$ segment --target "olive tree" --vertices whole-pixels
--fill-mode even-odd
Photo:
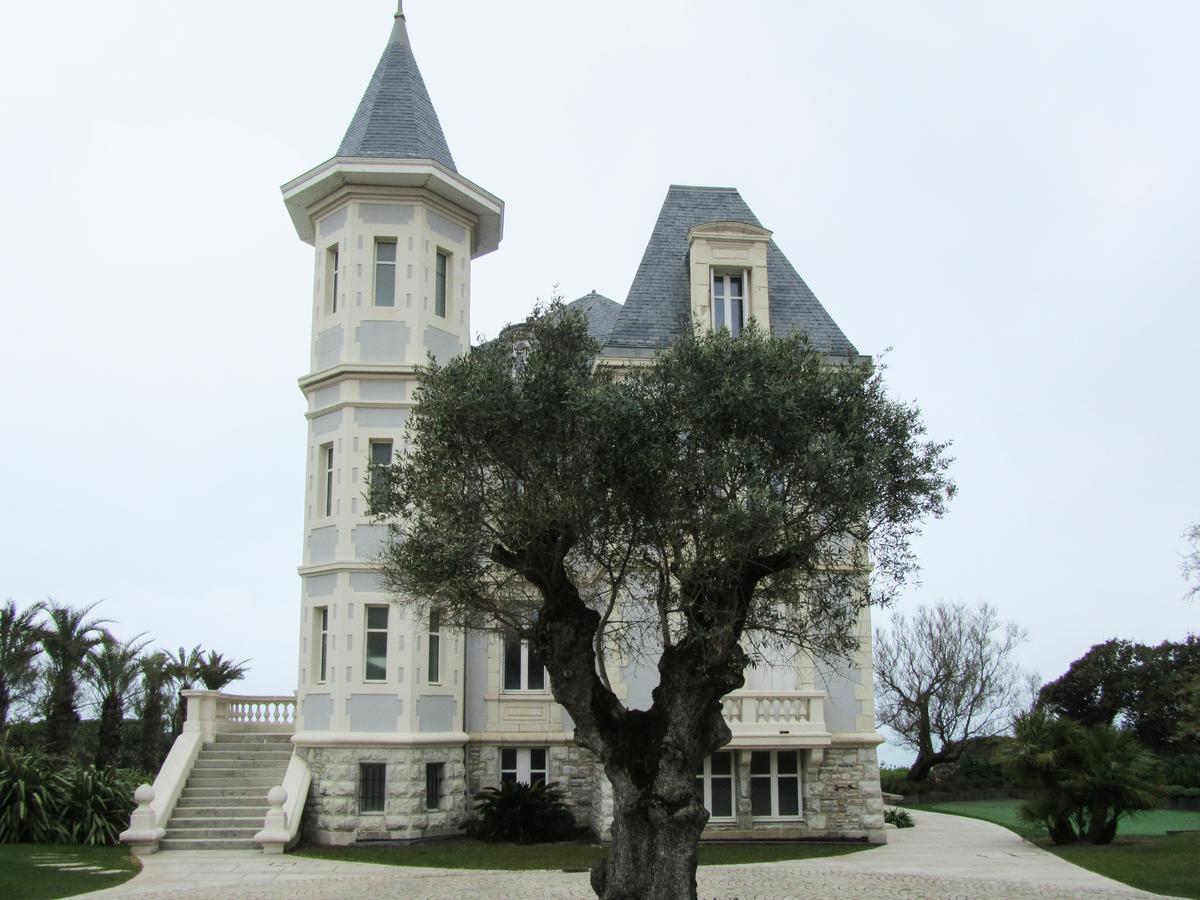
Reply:
[[[693,787],[705,757],[731,740],[720,699],[744,684],[743,670],[772,643],[831,657],[854,650],[857,616],[866,604],[883,601],[914,568],[908,542],[923,518],[940,515],[951,488],[944,445],[926,440],[917,409],[888,398],[880,374],[858,360],[828,360],[799,338],[773,338],[752,326],[736,339],[724,331],[682,338],[652,364],[619,371],[599,363],[583,317],[553,306],[517,329],[442,366],[423,369],[405,444],[393,466],[371,472],[371,507],[391,532],[379,564],[389,591],[419,616],[436,607],[448,623],[519,633],[544,660],[553,696],[572,717],[575,741],[595,754],[614,788],[611,856],[593,868],[592,886],[604,898],[695,897],[696,845],[708,816]],[[613,639],[657,662],[658,681],[649,709],[629,708],[611,688],[603,652]]]
[[[876,714],[879,722],[893,730],[904,744],[918,751],[907,777],[913,781],[923,781],[935,765],[956,761],[971,740],[1002,733],[1029,695],[1028,680],[1012,659],[1016,650],[1027,638],[1025,632],[1013,623],[1000,624],[995,609],[985,603],[972,607],[959,603],[943,603],[931,608],[921,606],[910,619],[903,614],[894,615],[890,629],[877,628],[875,639]]]

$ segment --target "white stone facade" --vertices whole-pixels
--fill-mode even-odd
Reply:
[[[389,153],[370,150],[388,116],[372,118],[370,107],[407,90],[418,109],[430,104],[414,64],[396,67],[395,59],[412,57],[400,15],[387,50],[342,147],[354,148],[284,186],[284,199],[300,237],[314,247],[310,371],[300,379],[308,416],[295,744],[312,773],[303,831],[317,843],[342,844],[375,839],[420,839],[456,833],[471,812],[470,796],[499,782],[504,748],[546,751],[548,780],[563,786],[578,825],[607,838],[612,820],[612,790],[593,756],[573,744],[570,718],[544,687],[506,690],[502,682],[503,642],[495,635],[467,634],[417,618],[385,593],[373,566],[385,531],[368,520],[365,495],[372,457],[399,449],[413,401],[416,369],[430,355],[445,360],[470,347],[471,261],[497,248],[503,231],[503,202],[455,172],[432,107],[410,125],[424,133],[429,159],[402,148]],[[875,746],[868,616],[859,624],[864,649],[844,666],[831,669],[801,657],[749,672],[747,689],[728,698],[736,813],[709,826],[714,837],[883,837]],[[709,321],[710,265],[745,271],[750,287],[745,308],[767,324],[769,231],[742,223],[716,222],[689,231],[691,301],[697,322]],[[751,754],[799,752],[801,814],[773,818],[752,815]],[[656,672],[646,661],[612,659],[609,674],[619,699],[634,706],[647,706]],[[365,799],[363,773],[383,764],[383,795]],[[431,803],[428,783],[430,766],[440,766],[441,791]],[[394,135],[397,148],[415,146],[406,133]]]

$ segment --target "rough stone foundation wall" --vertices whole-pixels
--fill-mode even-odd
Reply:
[[[875,746],[859,747],[830,747],[821,752],[819,762],[811,753],[805,755],[805,820],[812,831],[854,838],[864,837],[881,843],[884,839],[883,822],[884,803],[879,780],[879,771]]]
[[[407,840],[458,833],[467,810],[466,777],[463,746],[410,748],[362,747],[316,747],[300,748],[313,774],[303,827],[306,838],[320,844],[344,845],[360,840],[384,839]],[[385,763],[385,807],[382,813],[359,812],[359,763]],[[426,810],[426,763],[444,763],[444,777],[440,809]]]

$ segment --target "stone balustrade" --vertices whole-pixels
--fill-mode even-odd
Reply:
[[[722,700],[722,713],[733,734],[732,746],[747,746],[751,744],[770,744],[770,738],[786,739],[801,735],[812,736],[817,743],[828,743],[829,736],[824,721],[824,706],[825,693],[821,691],[735,691]]]
[[[235,732],[289,733],[294,732],[296,705],[295,696],[252,696],[223,694],[218,697],[216,709],[218,731]]]

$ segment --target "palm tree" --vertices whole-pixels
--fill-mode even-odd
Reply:
[[[123,738],[123,725],[126,708],[131,698],[140,669],[140,654],[147,642],[138,642],[141,635],[124,642],[105,630],[96,650],[92,652],[89,679],[100,703],[100,716],[94,765],[99,769],[119,764]]]
[[[45,607],[40,601],[20,611],[11,599],[0,607],[0,738],[5,733],[13,704],[27,698],[36,684],[36,671],[33,665],[41,651],[42,628],[36,619]]]
[[[251,660],[244,660],[238,663],[225,659],[222,654],[211,650],[198,666],[196,671],[198,678],[208,690],[220,690],[229,684],[244,677],[248,669],[246,664]]]
[[[1139,744],[1132,732],[1106,725],[1097,725],[1087,729],[1079,745],[1081,759],[1080,774],[1067,785],[1086,806],[1087,816],[1086,840],[1094,844],[1110,844],[1116,835],[1119,820],[1130,813],[1154,808],[1161,798],[1161,785],[1157,777],[1158,763],[1154,756]]]
[[[102,626],[110,620],[86,618],[99,602],[77,609],[56,603],[51,599],[46,607],[47,623],[41,642],[48,662],[50,684],[46,725],[46,751],[52,753],[66,754],[71,748],[75,729],[80,720],[76,705],[79,681],[90,670],[90,655],[105,633]]]
[[[200,645],[196,645],[190,651],[180,646],[177,655],[168,651],[166,655],[166,674],[177,686],[176,704],[172,717],[172,737],[176,737],[181,733],[186,715],[186,702],[182,692],[193,688],[199,677],[199,669],[203,662],[203,651]]]
[[[1022,804],[1021,813],[1025,819],[1045,826],[1055,844],[1073,843],[1085,828],[1075,795],[1067,789],[1066,782],[1079,765],[1079,745],[1083,731],[1082,726],[1069,718],[1052,716],[1046,709],[1040,707],[1015,717],[1013,724],[1013,738],[999,749],[998,756],[1017,785],[1035,790],[1035,796]]]
[[[171,679],[168,663],[168,655],[161,651],[145,655],[140,661],[141,679],[141,689],[138,699],[141,724],[140,747],[140,765],[143,770],[153,774],[157,771],[163,759],[164,715],[167,702],[166,692]]]

